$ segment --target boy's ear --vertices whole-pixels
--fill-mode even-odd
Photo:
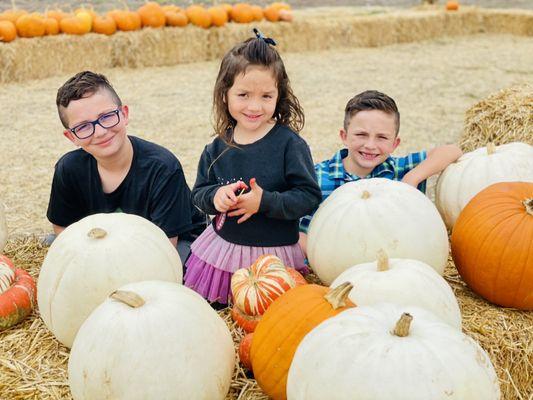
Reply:
[[[66,128],[63,132],[63,134],[66,138],[77,146],[78,146],[76,139],[77,139],[71,131],[67,129]]]
[[[347,138],[347,133],[342,127],[339,132],[339,135],[342,142],[345,143],[345,142]]]
[[[129,109],[127,105],[123,105],[121,108],[121,112],[122,110],[124,124],[127,125],[129,121]]]
[[[401,141],[400,137],[398,135],[394,140],[393,147],[393,151],[398,147]]]

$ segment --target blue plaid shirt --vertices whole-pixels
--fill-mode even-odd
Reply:
[[[330,159],[315,165],[315,169],[317,180],[322,192],[322,202],[337,188],[348,182],[356,181],[360,179],[376,178],[377,177],[401,181],[406,173],[413,169],[427,157],[426,151],[411,153],[404,157],[394,157],[390,156],[381,164],[375,167],[369,175],[363,178],[348,173],[345,169],[342,161],[348,154],[348,149],[341,149]],[[307,233],[312,216],[312,214],[301,218],[299,231]],[[426,189],[426,181],[424,180],[419,184],[417,188],[424,193]]]

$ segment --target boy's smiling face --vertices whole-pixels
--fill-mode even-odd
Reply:
[[[79,146],[92,155],[97,159],[108,159],[121,152],[126,139],[126,126],[128,123],[128,110],[127,106],[117,106],[110,93],[105,90],[100,90],[95,93],[77,100],[72,100],[64,110],[64,114],[68,123],[69,128],[73,128],[98,119],[115,110],[119,109],[119,113],[120,120],[117,125],[110,128],[104,128],[100,125],[96,124],[94,128],[94,134],[88,138],[82,139],[77,138],[70,130],[65,130],[64,135],[77,146]]]
[[[396,135],[397,125],[396,120],[393,114],[386,113],[380,110],[364,110],[356,113],[350,120],[347,130],[341,129],[340,134],[341,140],[348,150],[348,155],[343,161],[344,167],[347,172],[360,177],[364,177],[371,173],[374,168],[385,161],[400,143],[400,138]]]

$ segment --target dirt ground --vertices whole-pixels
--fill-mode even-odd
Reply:
[[[286,2],[297,8],[324,6],[374,6],[397,7],[405,8],[420,5],[424,0],[286,0]],[[91,4],[100,12],[122,7],[122,3],[117,0],[113,1],[97,0],[88,1],[82,0],[41,0],[37,1],[33,0],[16,0],[17,7],[29,10],[36,10],[41,11],[48,7],[52,8],[59,6],[64,9],[70,8],[74,9],[82,5]],[[533,0],[461,0],[460,4],[491,8],[508,8],[533,9]],[[242,0],[207,1],[163,0],[156,0],[163,4],[176,4],[182,6],[186,6],[192,3],[210,4],[226,2],[231,4],[241,2]],[[0,11],[11,8],[11,0],[0,0]],[[127,3],[131,8],[135,8],[146,2],[143,0],[128,0]],[[249,3],[264,5],[273,2],[273,0],[254,0]],[[435,0],[434,2],[438,4],[445,4],[446,0]]]
[[[515,84],[533,81],[533,66],[532,39],[527,37],[479,35],[466,37],[440,38],[436,40],[382,47],[283,55],[294,90],[305,110],[306,124],[302,135],[310,144],[315,162],[328,158],[341,146],[338,134],[346,101],[355,94],[367,89],[378,89],[396,98],[402,117],[400,154],[458,140],[462,131],[465,110],[492,93]],[[63,153],[74,148],[63,136],[55,107],[56,91],[70,76],[59,76],[38,81],[3,85],[0,95],[2,114],[0,121],[0,152],[3,156],[0,178],[0,202],[5,204],[10,235],[47,232],[50,228],[45,216],[54,164]],[[218,65],[218,61],[136,70],[117,69],[100,71],[108,76],[130,111],[129,133],[157,142],[173,151],[182,162],[190,186],[194,184],[198,159],[204,146],[211,140],[211,98]]]

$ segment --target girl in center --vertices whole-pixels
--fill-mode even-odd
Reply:
[[[261,254],[275,254],[288,266],[294,267],[302,273],[307,273],[303,253],[298,244],[298,219],[319,207],[321,192],[317,184],[310,149],[304,140],[298,134],[304,126],[303,110],[292,91],[282,59],[274,47],[275,42],[255,30],[257,36],[235,46],[223,57],[214,89],[213,104],[216,138],[204,149],[199,162],[196,182],[191,194],[194,204],[207,213],[215,216],[212,223],[191,245],[191,254],[186,264],[185,285],[195,290],[218,308],[222,305],[227,305],[231,297],[230,288],[231,276],[237,269],[250,266]]]

